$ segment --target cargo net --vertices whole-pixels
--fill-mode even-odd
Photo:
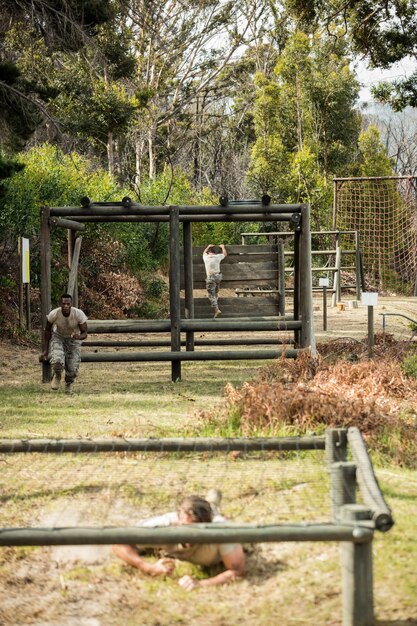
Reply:
[[[303,451],[259,451],[247,452],[225,451],[203,452],[122,452],[40,453],[33,452],[0,454],[2,478],[0,529],[34,528],[93,527],[100,533],[100,527],[136,527],[146,518],[175,510],[185,496],[194,494],[204,496],[211,490],[220,490],[222,494],[220,509],[222,515],[236,523],[271,524],[310,522],[326,523],[331,520],[329,483],[324,450]]]
[[[354,230],[358,231],[366,284],[366,289],[383,291],[402,288],[406,292],[411,292],[415,287],[417,272],[417,200],[416,177],[394,177],[346,179],[336,180],[336,220],[335,227],[339,229]]]

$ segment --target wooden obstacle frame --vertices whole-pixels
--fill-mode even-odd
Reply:
[[[355,426],[348,429],[329,429],[324,436],[239,439],[123,439],[34,439],[30,440],[0,439],[0,454],[34,453],[39,454],[75,453],[79,454],[127,452],[156,453],[169,453],[239,451],[244,454],[257,451],[282,452],[324,450],[330,481],[329,505],[330,503],[330,522],[314,522],[261,524],[223,523],[147,528],[139,526],[129,527],[0,528],[0,546],[84,545],[125,543],[129,544],[156,545],[176,543],[203,543],[324,542],[340,542],[341,548],[342,626],[374,626],[372,543],[375,531],[388,532],[394,524],[392,513],[384,498],[373,470],[373,466],[360,431]]]
[[[43,323],[52,307],[51,298],[51,227],[68,228],[70,271],[68,289],[74,296],[74,305],[77,306],[77,270],[81,241],[80,233],[87,223],[119,222],[128,223],[166,222],[169,226],[169,320],[88,320],[89,334],[104,333],[170,333],[169,351],[159,351],[82,353],[82,362],[171,361],[171,377],[173,381],[181,380],[181,361],[205,360],[272,359],[284,355],[294,358],[300,349],[315,349],[314,342],[311,265],[310,207],[305,204],[273,204],[262,201],[228,201],[222,198],[221,204],[212,206],[144,206],[125,198],[120,202],[93,202],[83,197],[80,207],[43,207],[41,211],[41,311]],[[204,267],[201,248],[192,248],[192,224],[196,222],[250,222],[287,223],[293,232],[294,244],[293,315],[285,315],[285,283],[282,241],[273,246],[228,246],[229,255],[222,263],[222,289],[234,286],[237,291],[235,298],[221,300],[222,318],[214,320],[209,318],[209,300],[194,298],[194,289],[204,286]],[[203,345],[193,337],[197,333],[239,332],[254,335],[251,339],[207,342],[206,345],[217,345],[218,349],[195,351],[195,345]],[[258,331],[290,331],[294,336],[294,348],[259,349],[263,345],[271,343],[279,345],[279,337],[274,342],[254,337]],[[251,350],[223,350],[219,346],[240,344],[257,346]],[[50,366],[46,361],[43,365],[43,382],[50,380]],[[148,342],[129,342],[142,347],[159,345],[155,340]],[[95,345],[115,346],[115,342],[94,342]],[[267,293],[262,292],[262,286],[267,287]],[[185,295],[181,299],[181,287]]]

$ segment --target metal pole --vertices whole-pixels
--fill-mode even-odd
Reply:
[[[327,331],[327,287],[323,285],[323,331]]]
[[[367,310],[368,308],[368,354],[369,358],[373,358],[374,354],[374,308],[372,305],[368,305]]]

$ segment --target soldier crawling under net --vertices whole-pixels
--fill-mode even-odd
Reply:
[[[168,576],[173,574],[175,567],[175,559],[185,561],[206,567],[220,563],[227,569],[216,575],[199,581],[187,574],[179,579],[179,585],[189,591],[201,586],[210,586],[226,584],[243,577],[245,573],[245,558],[242,546],[238,544],[179,544],[155,546],[150,546],[152,553],[161,557],[154,563],[150,563],[141,556],[149,550],[149,546],[136,546],[121,544],[112,546],[113,552],[128,564],[151,576]],[[145,520],[140,525],[144,527],[154,527],[191,524],[195,523],[224,522],[225,518],[220,513],[218,508],[221,498],[221,493],[216,490],[212,490],[205,499],[194,495],[186,497],[181,503],[177,512],[171,512]]]

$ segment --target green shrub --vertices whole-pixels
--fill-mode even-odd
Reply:
[[[401,364],[401,368],[404,373],[408,376],[413,378],[417,378],[417,355],[408,355],[410,356],[405,357]]]

